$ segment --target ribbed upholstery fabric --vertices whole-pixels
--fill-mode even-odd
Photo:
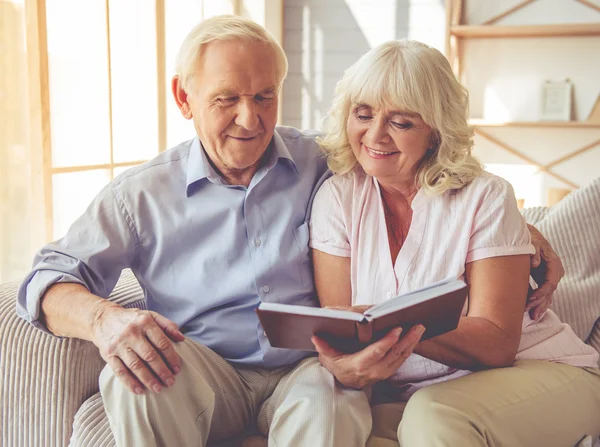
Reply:
[[[103,405],[100,393],[98,392],[88,399],[84,403],[76,414],[73,426],[73,432],[70,445],[75,446],[114,447],[115,442]]]
[[[527,221],[537,227],[548,240],[563,262],[566,273],[554,295],[552,308],[564,322],[568,323],[579,337],[591,343],[598,349],[600,340],[600,250],[600,177],[586,186],[574,191],[551,208],[535,208],[525,209],[523,213]]]
[[[42,333],[18,317],[15,311],[15,300],[18,283],[7,283],[0,286],[0,447],[67,446],[72,433],[75,415],[78,411],[74,434],[82,445],[111,447],[112,438],[98,392],[98,377],[104,363],[93,345],[76,339],[61,339]],[[555,295],[553,307],[562,320],[569,323],[578,335],[600,350],[600,214],[600,178],[591,184],[572,193],[552,208],[531,208],[524,211],[525,219],[539,228],[561,257],[567,272]],[[124,272],[110,299],[129,307],[145,307],[142,291],[131,272]],[[265,441],[257,437],[253,440],[259,444]]]
[[[15,309],[16,292],[19,284],[14,282],[0,285],[0,420],[1,426],[0,445],[5,447],[66,446],[72,433],[72,426],[75,414],[87,398],[98,392],[98,377],[104,363],[93,344],[76,339],[54,337],[36,329],[17,316]],[[137,282],[130,272],[125,272],[110,299],[129,307],[144,307],[143,295]]]

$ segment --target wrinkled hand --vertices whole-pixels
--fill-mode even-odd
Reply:
[[[340,383],[350,388],[360,389],[390,377],[406,360],[414,350],[425,330],[422,325],[417,325],[408,330],[404,336],[400,337],[403,328],[395,328],[380,340],[353,354],[345,354],[336,350],[323,340],[315,336],[312,337],[312,341],[319,354],[319,359],[322,365],[332,373]]]
[[[155,312],[133,309],[127,309],[116,305],[101,309],[96,316],[93,326],[92,340],[99,349],[102,357],[112,369],[116,377],[128,387],[133,393],[142,394],[146,388],[158,393],[166,386],[171,386],[174,382],[174,374],[179,373],[181,367],[180,360],[172,342],[183,341],[185,337],[179,330],[175,323]]]
[[[549,308],[552,303],[552,295],[565,273],[561,260],[545,238],[535,227],[528,225],[531,234],[532,242],[535,248],[536,252],[531,258],[531,274],[539,287],[533,291],[528,298],[526,309],[529,311],[532,320],[536,320]]]

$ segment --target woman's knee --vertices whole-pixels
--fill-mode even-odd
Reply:
[[[443,398],[442,390],[438,390],[434,387],[427,387],[418,391],[409,399],[403,414],[402,420],[398,427],[397,435],[401,445],[408,446],[417,445],[425,447],[430,446],[475,445],[486,445],[481,433],[472,422],[470,416]]]

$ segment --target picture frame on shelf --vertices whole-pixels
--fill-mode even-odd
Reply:
[[[542,94],[541,121],[571,121],[572,117],[572,106],[573,84],[569,79],[562,81],[545,81],[543,85]]]

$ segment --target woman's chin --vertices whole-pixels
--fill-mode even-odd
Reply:
[[[389,162],[377,160],[378,161],[370,160],[360,164],[363,170],[367,175],[377,178],[382,177],[387,177],[394,174],[394,170],[390,166]]]

